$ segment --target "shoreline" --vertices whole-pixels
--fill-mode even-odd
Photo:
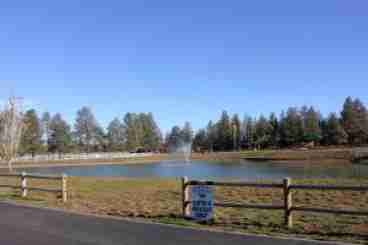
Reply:
[[[191,159],[194,160],[221,161],[242,160],[260,162],[258,163],[266,162],[278,164],[290,164],[301,165],[305,164],[310,165],[353,165],[349,155],[351,149],[320,149],[318,150],[301,151],[295,150],[259,151],[257,152],[250,151],[246,152],[233,152],[199,153],[193,153]],[[64,160],[19,161],[13,164],[13,169],[26,168],[59,167],[87,166],[108,165],[120,165],[143,164],[155,164],[161,161],[175,160],[175,158],[171,158],[169,154],[158,154],[156,155],[117,159],[86,159]],[[8,168],[6,164],[0,164],[0,171]]]
[[[157,155],[149,156],[132,158],[116,159],[95,159],[61,160],[37,161],[20,161],[13,164],[14,169],[24,168],[61,167],[86,166],[109,165],[121,165],[144,164],[156,164],[161,161],[176,160],[171,158],[168,154],[159,154]],[[240,160],[240,152],[225,152],[223,153],[217,153],[205,154],[193,153],[191,160],[207,160],[211,161],[228,160]],[[0,164],[0,171],[8,168],[6,164]]]

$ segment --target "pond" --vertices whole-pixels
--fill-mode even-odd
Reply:
[[[301,164],[289,164],[241,160],[235,161],[194,161],[187,163],[184,161],[163,161],[154,163],[142,164],[114,165],[78,166],[33,168],[18,170],[30,173],[49,174],[59,174],[64,173],[73,176],[91,176],[114,177],[154,178],[170,178],[186,176],[192,179],[213,179],[252,180],[262,179],[279,180],[286,177],[297,178],[347,178],[364,177],[368,176],[368,165],[347,165],[321,166]]]

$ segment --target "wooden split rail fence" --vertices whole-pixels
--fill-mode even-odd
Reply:
[[[0,177],[9,178],[18,178],[22,181],[20,185],[8,185],[0,184],[0,188],[9,188],[20,189],[22,194],[22,197],[27,197],[29,191],[51,192],[52,193],[60,194],[64,203],[66,203],[68,199],[67,180],[67,175],[63,174],[62,176],[38,175],[36,175],[28,174],[24,172],[20,174],[0,174]],[[45,188],[29,187],[27,179],[53,180],[62,182],[61,183],[61,188],[59,189],[49,189]]]
[[[292,178],[285,178],[282,183],[276,183],[266,184],[247,182],[224,182],[202,181],[191,181],[185,176],[182,180],[182,211],[184,217],[189,217],[189,205],[191,204],[191,200],[189,200],[189,186],[202,185],[230,187],[246,187],[250,188],[283,189],[283,205],[265,205],[224,203],[214,203],[214,207],[233,208],[258,209],[271,210],[284,210],[285,225],[289,228],[293,228],[293,212],[297,211],[319,213],[325,213],[345,215],[368,216],[368,211],[363,211],[349,210],[316,208],[302,207],[293,205],[293,190],[327,191],[343,191],[364,192],[368,192],[368,186],[346,186],[324,185],[304,185],[292,184]]]

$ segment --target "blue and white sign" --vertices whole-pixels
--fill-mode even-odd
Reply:
[[[192,199],[191,212],[191,216],[194,220],[201,221],[208,221],[213,219],[214,215],[213,191],[213,186],[203,185],[196,185],[191,187],[191,195]]]

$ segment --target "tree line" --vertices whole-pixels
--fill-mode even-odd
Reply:
[[[199,130],[194,137],[193,144],[193,148],[199,151],[225,151],[245,149],[285,148],[289,147],[311,145],[347,145],[354,146],[363,145],[368,143],[368,114],[367,109],[360,99],[356,98],[348,97],[345,101],[340,115],[331,112],[327,117],[323,117],[320,112],[313,107],[304,106],[300,108],[295,107],[291,107],[284,111],[278,116],[272,112],[268,118],[263,115],[257,118],[247,116],[241,121],[237,113],[231,117],[225,110],[217,122],[210,121],[206,128]]]
[[[72,126],[58,113],[51,115],[47,112],[40,117],[35,109],[27,110],[23,115],[24,127],[20,144],[20,153],[34,155],[40,153],[95,152],[136,151],[172,151],[184,145],[193,143],[193,149],[197,151],[228,151],[246,149],[284,148],[309,144],[324,145],[349,145],[353,146],[368,144],[368,115],[366,106],[358,99],[347,97],[340,114],[332,113],[325,117],[313,107],[304,106],[300,108],[291,107],[277,116],[274,112],[267,117],[262,115],[257,118],[246,116],[241,120],[238,114],[231,115],[227,112],[223,111],[218,122],[210,121],[205,128],[197,130],[195,134],[190,122],[186,122],[183,127],[175,126],[163,137],[161,131],[156,122],[152,113],[126,113],[123,118],[116,118],[111,121],[106,129],[100,126],[90,108],[84,107],[78,111],[75,122]]]
[[[51,115],[47,112],[40,117],[35,109],[31,109],[25,112],[23,118],[25,127],[20,142],[20,154],[57,153],[80,152],[103,152],[126,151],[152,151],[160,149],[162,138],[161,132],[155,121],[152,113],[127,113],[122,119],[116,118],[111,121],[106,129],[100,126],[90,108],[84,107],[78,111],[74,125],[72,126],[58,113]]]

